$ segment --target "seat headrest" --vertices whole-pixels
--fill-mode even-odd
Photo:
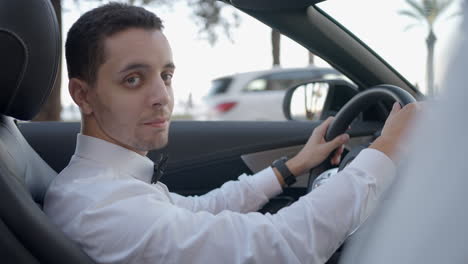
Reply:
[[[38,112],[52,90],[56,77],[61,54],[60,49],[61,44],[58,23],[54,10],[49,0],[8,0],[0,2],[0,113],[12,117],[23,120],[32,119]]]

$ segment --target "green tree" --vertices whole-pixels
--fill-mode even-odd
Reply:
[[[437,20],[446,10],[452,4],[453,0],[405,0],[409,7],[408,9],[400,10],[398,14],[414,19],[418,22],[425,24],[428,28],[428,35],[426,38],[427,51],[426,72],[426,79],[428,95],[433,96],[435,92],[434,79],[434,51],[437,38],[434,32],[434,25]],[[409,29],[417,24],[411,24],[406,28]]]
[[[228,14],[222,12],[227,5],[217,0],[185,0],[192,9],[192,18],[199,28],[198,35],[205,39],[213,46],[218,40],[220,29],[231,41],[232,29],[238,27],[240,20],[237,12],[233,11]],[[171,8],[175,4],[182,0],[112,0],[115,1],[141,6],[150,6],[167,7]],[[78,4],[84,1],[93,2],[108,2],[111,0],[74,0],[74,2]]]

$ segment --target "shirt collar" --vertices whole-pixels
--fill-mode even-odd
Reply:
[[[117,145],[104,140],[81,134],[77,134],[77,142],[75,151],[75,155],[79,157],[95,161],[101,164],[118,170],[123,173],[130,175],[135,178],[150,184],[154,169],[154,163],[147,157]]]

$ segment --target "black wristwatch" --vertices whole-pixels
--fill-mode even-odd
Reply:
[[[276,160],[272,163],[272,167],[276,168],[282,176],[283,180],[288,187],[296,182],[296,177],[294,176],[286,165],[285,162],[288,160],[287,157],[282,157]]]

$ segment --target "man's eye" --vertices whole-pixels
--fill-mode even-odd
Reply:
[[[138,76],[132,76],[130,77],[125,80],[125,84],[131,87],[137,87],[141,82],[141,78]]]
[[[167,82],[172,80],[173,75],[168,73],[164,73],[166,74],[162,74],[162,79]]]

